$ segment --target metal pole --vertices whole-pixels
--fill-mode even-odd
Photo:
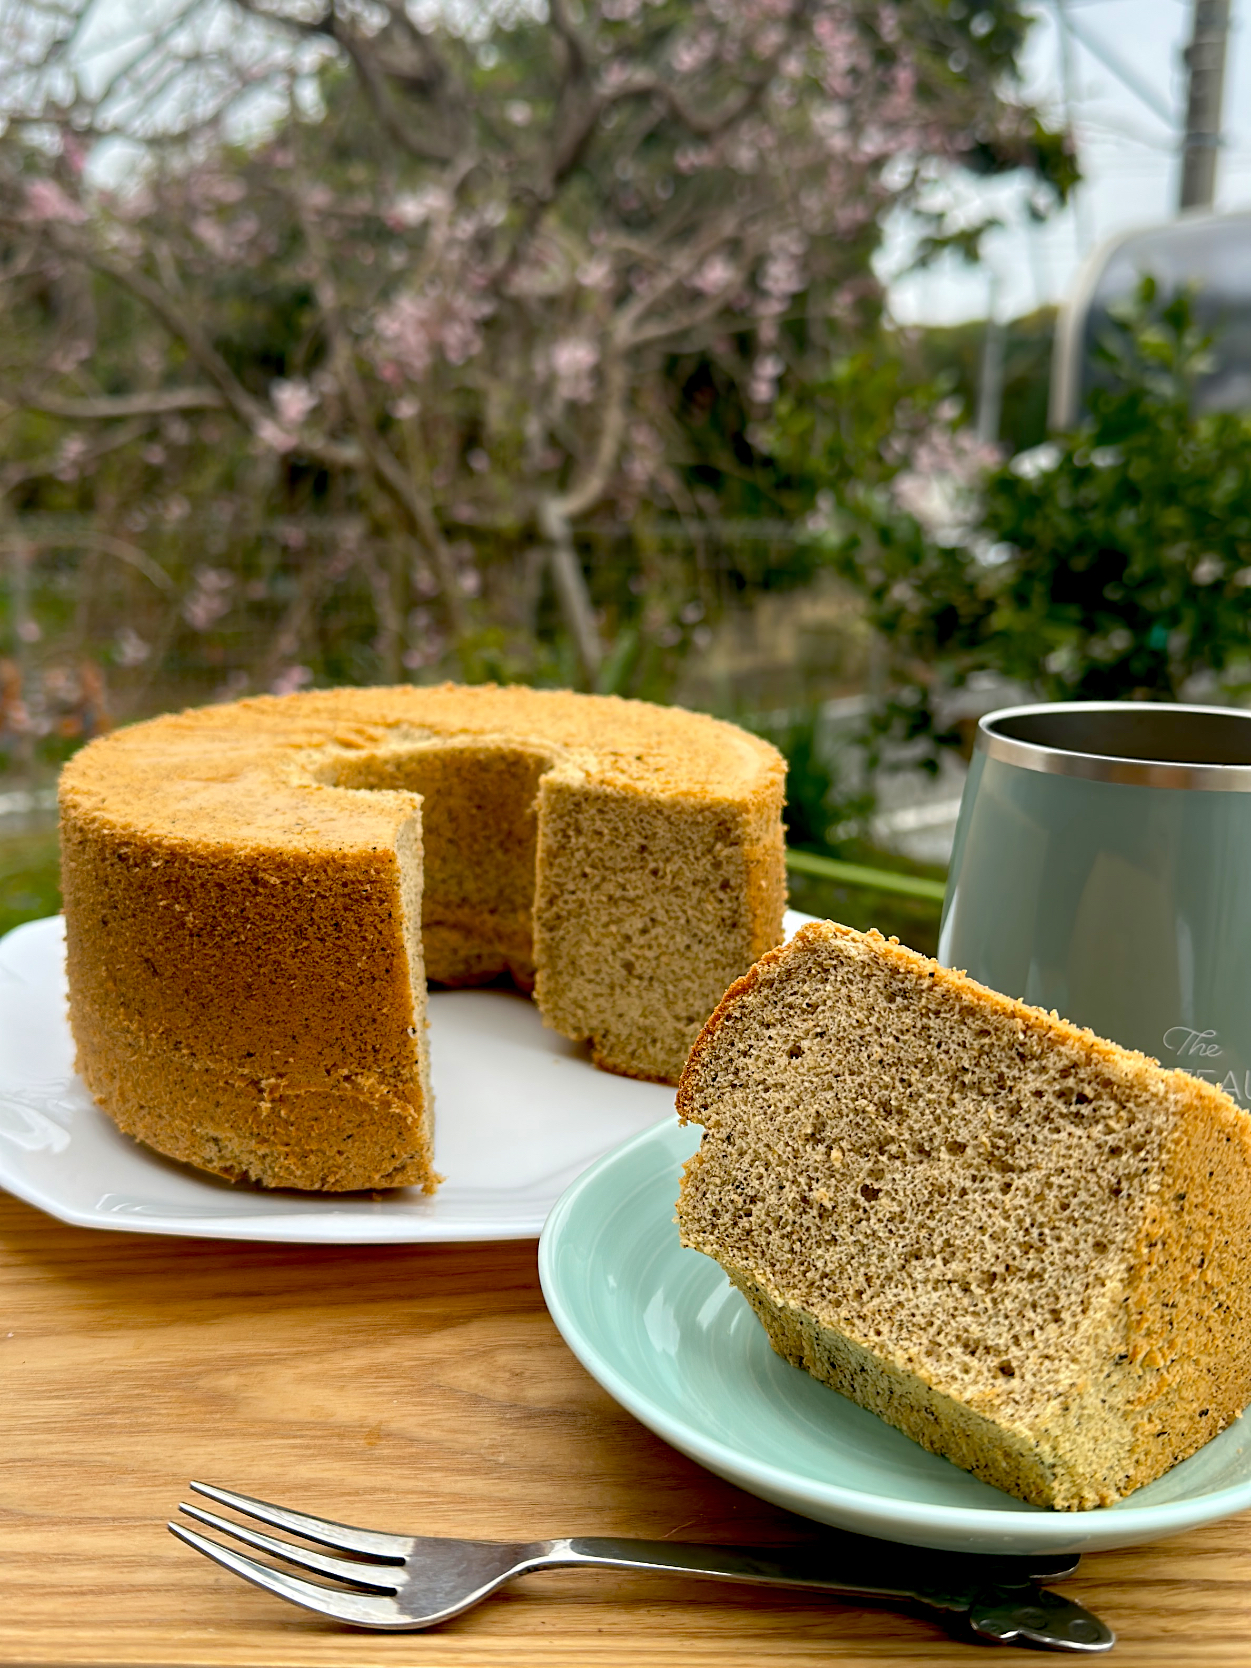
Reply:
[[[1188,71],[1188,97],[1179,200],[1179,211],[1212,206],[1215,195],[1217,151],[1220,144],[1224,70],[1232,0],[1193,0],[1192,37],[1183,57]]]
[[[976,415],[976,432],[978,441],[994,446],[999,440],[1002,408],[1004,364],[1005,330],[999,318],[999,282],[997,274],[992,274],[989,287],[987,324],[983,340],[980,370],[978,403]]]
[[[1076,74],[1072,48],[1074,36],[1067,8],[1067,0],[1055,0],[1060,52],[1060,63],[1065,125],[1071,139],[1076,142],[1076,107],[1077,97]],[[1087,197],[1080,181],[1073,190],[1072,201],[1079,256],[1083,256],[1090,250],[1092,235]]]

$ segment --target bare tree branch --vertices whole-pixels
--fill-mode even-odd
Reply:
[[[426,130],[417,131],[403,119],[390,92],[388,70],[373,42],[340,18],[332,2],[315,18],[296,17],[271,11],[256,0],[233,0],[243,11],[305,39],[320,38],[334,43],[345,54],[356,73],[360,85],[383,130],[413,159],[430,163],[445,164],[454,160],[458,147],[441,143]],[[433,50],[428,48],[428,56],[433,58]]]
[[[150,393],[82,398],[66,398],[25,390],[4,396],[8,404],[73,421],[93,422],[143,417],[153,417],[186,411],[221,409],[227,404],[220,391],[211,388],[187,388],[154,391]]]
[[[65,469],[66,461],[63,452],[59,451],[38,458],[14,460],[0,467],[0,498],[18,486],[37,479],[60,474]],[[139,420],[116,429],[81,454],[75,461],[80,472],[87,471],[100,459],[112,452],[126,447],[147,430],[148,424]]]
[[[116,557],[142,574],[167,595],[173,595],[178,587],[161,566],[143,550],[128,542],[90,528],[75,530],[74,543],[91,547]],[[38,548],[42,541],[27,534],[14,535],[0,535],[0,549],[15,549]]]
[[[550,25],[565,45],[568,72],[573,79],[585,78],[588,70],[589,58],[588,49],[576,24],[566,0],[549,0],[548,13]]]
[[[705,115],[699,114],[670,81],[653,74],[640,74],[622,82],[602,95],[604,105],[644,97],[654,98],[664,104],[672,116],[694,137],[713,140],[731,130],[758,106],[772,79],[772,59],[769,74],[756,77],[747,82],[743,93],[720,110]]]
[[[183,342],[200,367],[218,387],[221,402],[250,432],[261,435],[281,427],[270,409],[251,395],[242,385],[199,328],[169,292],[139,270],[90,246],[77,252],[88,265],[111,278],[144,302],[172,335]],[[330,439],[303,433],[292,437],[292,446],[313,461],[321,462],[332,468],[358,468],[366,456],[359,444],[335,442]]]
[[[464,635],[468,623],[463,599],[456,582],[455,564],[430,505],[378,432],[373,412],[356,367],[354,349],[344,322],[325,239],[308,208],[305,195],[300,193],[295,204],[314,265],[314,283],[329,340],[332,363],[349,411],[353,418],[361,451],[382,487],[407,515],[419,539],[424,543],[435,564],[449,617],[457,637]]]
[[[270,414],[246,390],[202,331],[176,302],[167,289],[156,283],[139,268],[83,240],[72,251],[95,270],[107,276],[141,300],[175,338],[182,341],[197,364],[219,391],[226,406],[253,431]]]
[[[556,514],[571,522],[597,504],[604,494],[618,458],[625,431],[628,396],[627,356],[618,350],[610,356],[604,365],[603,387],[599,403],[602,413],[596,445],[588,467],[566,492],[548,501],[550,508],[542,512]]]

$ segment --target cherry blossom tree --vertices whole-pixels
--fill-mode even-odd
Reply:
[[[471,666],[474,641],[503,622],[531,634],[539,589],[549,576],[586,682],[605,684],[607,648],[577,538],[596,518],[626,524],[647,504],[698,522],[707,505],[692,485],[701,450],[674,380],[695,368],[742,416],[738,455],[759,453],[781,389],[816,373],[880,305],[870,262],[887,212],[923,201],[935,168],[1033,169],[1043,190],[1063,194],[1072,175],[1064,143],[1010,94],[1027,20],[1012,0],[492,0],[169,0],[127,36],[115,9],[87,0],[9,0],[0,12],[0,282],[12,317],[50,295],[42,328],[11,336],[0,366],[6,421],[39,419],[47,447],[9,466],[13,480],[91,474],[108,454],[162,445],[159,436],[208,414],[243,452],[358,517],[385,556],[370,572],[386,676]],[[207,631],[241,592],[228,553],[197,568],[178,604],[184,624]],[[293,603],[282,662],[266,675],[294,688],[313,675],[296,662],[303,599]],[[130,354],[100,334],[104,311],[134,332]]]

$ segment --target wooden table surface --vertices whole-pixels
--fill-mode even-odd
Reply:
[[[717,1584],[600,1572],[555,1572],[527,1579],[435,1633],[386,1636],[346,1632],[245,1585],[177,1543],[163,1528],[193,1476],[343,1520],[406,1532],[526,1539],[581,1532],[761,1543],[802,1539],[806,1525],[707,1474],[656,1439],[602,1393],[564,1346],[541,1302],[533,1242],[475,1247],[282,1247],[95,1232],[68,1227],[0,1194],[0,1561],[0,1664],[49,1665],[428,1665],[433,1668],[682,1664],[682,1668],[831,1663],[987,1663],[989,1647],[955,1641],[925,1618]],[[1089,1556],[1066,1588],[1121,1635],[1111,1663],[1251,1663],[1251,1514],[1150,1547]]]

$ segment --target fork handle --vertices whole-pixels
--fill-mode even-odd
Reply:
[[[953,1554],[882,1544],[881,1549],[852,1537],[834,1537],[819,1547],[722,1548],[715,1545],[605,1537],[564,1538],[537,1544],[530,1550],[537,1561],[527,1567],[595,1566],[674,1572],[731,1581],[868,1596],[916,1598],[950,1590],[953,1602],[946,1608],[966,1608],[966,1595],[990,1585],[1016,1585],[1071,1574],[1078,1559],[1064,1556],[1034,1559]]]
[[[1050,1560],[953,1554],[883,1546],[868,1553],[850,1537],[842,1545],[833,1537],[828,1549],[728,1549],[702,1544],[579,1536],[538,1543],[527,1549],[524,1569],[589,1566],[676,1573],[797,1590],[902,1601],[944,1614],[964,1616],[975,1633],[985,1638],[1085,1654],[1107,1651],[1115,1640],[1110,1630],[1082,1606],[1036,1585],[1036,1577],[1070,1574],[1076,1560],[1061,1556]]]

